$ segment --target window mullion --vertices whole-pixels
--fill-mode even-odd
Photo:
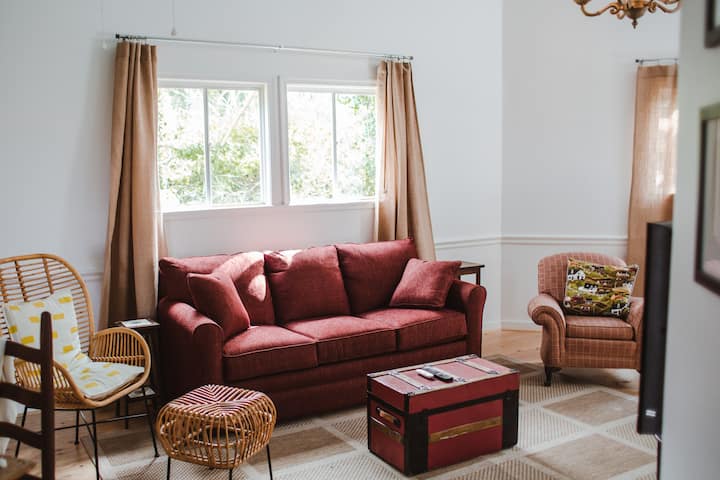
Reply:
[[[209,130],[209,120],[208,95],[207,88],[203,88],[204,125],[205,161],[205,185],[206,201],[207,205],[212,205],[212,178],[210,168],[210,153]]]
[[[333,199],[337,198],[338,182],[337,173],[338,175],[337,158],[337,137],[336,114],[336,92],[332,91],[332,145],[333,167],[333,192],[332,190]]]

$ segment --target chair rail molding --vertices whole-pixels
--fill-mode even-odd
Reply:
[[[601,246],[622,247],[627,244],[627,236],[597,235],[546,235],[524,234],[517,234],[513,235],[502,235],[502,245],[525,245],[529,246],[538,245],[572,245],[595,246]]]

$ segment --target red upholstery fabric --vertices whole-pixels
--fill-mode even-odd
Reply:
[[[264,256],[262,252],[245,252],[234,255],[217,268],[217,270],[227,273],[232,279],[240,297],[250,317],[251,325],[271,325],[275,323],[275,318],[270,288],[264,272]]]
[[[406,265],[409,259],[417,257],[417,252],[412,239],[360,244],[344,244],[336,245],[339,261],[352,312],[361,313],[387,306],[397,285],[402,277]]]
[[[209,274],[188,273],[187,277],[188,285],[196,309],[219,324],[223,330],[225,340],[249,328],[250,320],[248,313],[240,298],[233,282],[228,274],[216,271]]]
[[[454,280],[449,290],[446,305],[447,308],[459,311],[465,313],[468,331],[467,342],[467,353],[474,353],[482,357],[482,332],[483,314],[487,293],[484,287],[475,285],[458,280]]]
[[[223,355],[224,379],[230,382],[271,374],[315,367],[318,363],[315,344],[314,340],[278,326],[253,326],[244,332],[230,339],[223,347]]]
[[[167,297],[169,299],[192,304],[192,297],[187,284],[187,273],[198,273],[205,274],[210,273],[216,268],[230,258],[230,255],[219,255],[181,258],[166,257],[159,259],[159,298]]]
[[[567,336],[573,338],[599,339],[614,340],[633,340],[634,336],[634,331],[633,326],[621,319],[609,317],[599,317],[581,316],[565,315]]]
[[[266,270],[271,288],[277,321],[285,323],[293,320],[331,315],[348,315],[350,311],[336,252],[335,247],[328,246],[299,250],[265,253]]]
[[[162,379],[165,393],[169,398],[177,397],[196,387],[207,384],[222,383],[223,377],[221,357],[223,341],[223,332],[218,324],[203,315],[190,305],[165,298],[161,300],[158,306],[158,314],[160,321],[160,330]]]
[[[401,306],[418,307],[441,308],[445,306],[447,296],[450,286],[457,275],[461,262],[457,261],[428,261],[417,259],[410,259],[407,264],[402,277],[391,298],[389,306]]]
[[[360,315],[368,321],[374,321],[391,328],[396,329],[398,350],[403,351],[447,342],[464,338],[468,332],[465,314],[454,310],[433,310],[417,309],[385,308]]]
[[[318,360],[320,364],[330,363],[375,355],[394,351],[396,343],[394,331],[381,322],[374,320],[365,320],[357,317],[347,316],[335,316],[324,318],[304,320],[287,323],[285,327],[290,330],[311,338],[317,341]]]

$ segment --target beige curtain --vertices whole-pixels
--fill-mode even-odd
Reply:
[[[100,319],[101,327],[111,325],[115,321],[141,317],[153,316],[156,308],[157,258],[164,254],[165,248],[157,184],[156,151],[157,104],[157,72],[156,47],[132,42],[120,42],[116,48],[111,143],[111,177],[102,302]]]
[[[628,262],[641,265],[634,291],[635,296],[642,296],[644,292],[644,281],[646,246],[646,233],[647,223],[672,219],[672,208],[675,182],[677,120],[676,92],[677,88],[677,65],[670,66],[642,66],[638,68],[637,77],[635,115],[634,154],[628,225]]]
[[[411,63],[383,61],[378,68],[378,104],[382,159],[378,201],[376,212],[376,236],[378,240],[390,240],[414,237],[420,259],[435,260],[435,252],[429,208],[424,165],[414,94]]]

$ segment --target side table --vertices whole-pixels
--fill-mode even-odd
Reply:
[[[462,261],[461,265],[458,272],[458,279],[460,279],[462,275],[474,274],[476,279],[476,285],[481,285],[481,272],[485,265],[483,264],[466,261]]]

